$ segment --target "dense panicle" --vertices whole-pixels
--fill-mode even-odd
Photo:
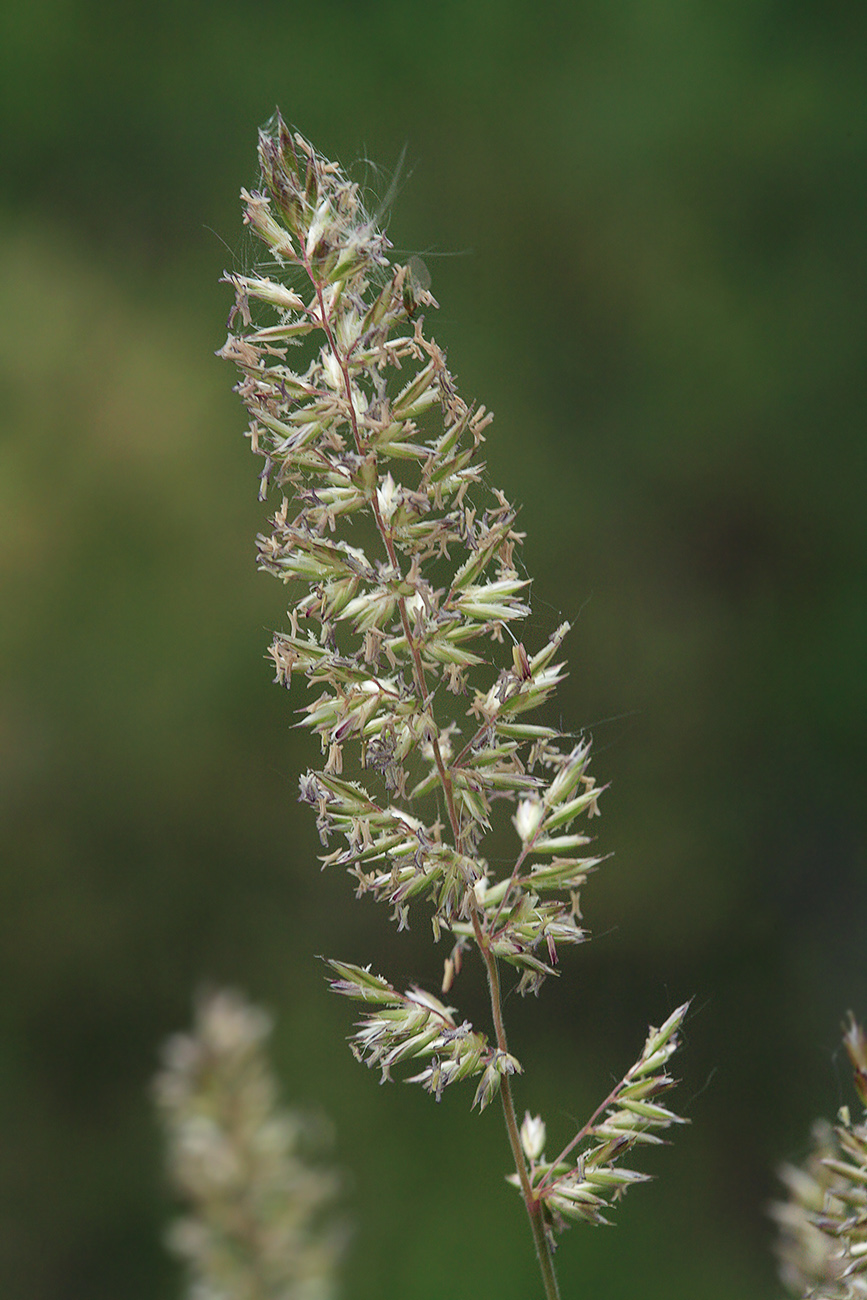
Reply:
[[[346,869],[358,892],[383,902],[402,929],[421,903],[427,910],[436,940],[450,936],[441,992],[449,993],[469,952],[479,955],[487,978],[494,1034],[491,1041],[432,994],[415,987],[402,994],[368,967],[332,961],[333,989],[363,1005],[351,1042],[356,1056],[388,1078],[397,1065],[420,1060],[423,1070],[411,1076],[438,1099],[452,1082],[477,1077],[475,1103],[482,1109],[498,1094],[548,1296],[558,1295],[551,1260],[551,1232],[571,1216],[601,1220],[600,1204],[641,1175],[611,1168],[618,1157],[676,1119],[652,1098],[672,1082],[661,1069],[674,1048],[685,1007],[674,1014],[587,1126],[552,1164],[526,1154],[516,1119],[510,1081],[522,1068],[507,1048],[499,973],[503,962],[516,969],[519,993],[535,992],[558,969],[561,948],[583,942],[579,892],[599,860],[582,825],[597,814],[599,791],[588,769],[590,745],[531,717],[552,695],[565,672],[561,649],[570,626],[563,622],[542,645],[526,646],[519,627],[531,612],[514,507],[487,482],[481,454],[490,413],[463,400],[425,320],[435,303],[421,273],[389,261],[389,242],[366,213],[359,188],[277,117],[260,136],[261,189],[242,193],[247,222],[267,249],[267,260],[254,274],[225,274],[236,295],[222,356],[238,365],[252,449],[262,460],[259,494],[275,503],[269,531],[258,538],[260,568],[293,585],[287,624],[269,648],[278,682],[287,688],[306,678],[299,724],[318,735],[324,762],[300,778],[300,798],[314,809],[325,863]],[[500,868],[482,852],[491,834]]]
[[[270,652],[280,684],[304,675],[314,694],[303,706],[301,724],[319,735],[325,765],[302,778],[301,797],[315,807],[327,862],[346,867],[360,890],[387,902],[402,926],[414,900],[429,900],[437,933],[446,928],[463,949],[480,926],[495,954],[518,968],[524,992],[556,970],[558,948],[585,938],[576,920],[578,890],[599,859],[580,854],[589,838],[570,829],[575,818],[598,811],[586,744],[562,746],[554,729],[526,722],[524,716],[546,700],[564,674],[558,655],[568,624],[531,654],[512,629],[529,614],[528,581],[518,569],[515,512],[503,493],[485,486],[480,454],[490,414],[461,400],[441,349],[425,334],[423,313],[437,304],[409,269],[387,262],[388,242],[365,213],[358,188],[278,119],[260,137],[261,191],[243,194],[247,221],[268,247],[272,263],[257,274],[226,276],[237,295],[229,325],[243,324],[220,351],[243,372],[238,390],[250,413],[249,438],[263,462],[262,491],[279,495],[269,532],[259,538],[260,566],[296,587],[287,630],[275,636]],[[479,851],[482,839],[510,803],[519,839],[514,869],[497,881]]]

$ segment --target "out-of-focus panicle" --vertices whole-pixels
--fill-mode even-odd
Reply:
[[[791,1293],[805,1300],[864,1300],[867,1293],[867,1109],[858,1124],[853,1121],[847,1105],[840,1108],[836,1127],[823,1120],[814,1125],[810,1154],[801,1166],[784,1165],[779,1172],[789,1197],[771,1206],[770,1212],[779,1227],[776,1248],[781,1279]],[[867,1042],[863,1030],[851,1015],[843,1040],[853,1068],[855,1086],[862,1104],[867,1105]]]
[[[187,1204],[187,1214],[170,1228],[169,1247],[187,1263],[189,1300],[331,1300],[337,1293],[335,1278],[345,1239],[344,1226],[335,1219],[334,1204],[340,1183],[335,1174],[312,1158],[329,1139],[327,1123],[277,1106],[277,1090],[265,1049],[271,1026],[268,1016],[231,991],[219,991],[199,998],[192,1033],[174,1035],[165,1045],[163,1067],[154,1084],[166,1141],[171,1184]]]

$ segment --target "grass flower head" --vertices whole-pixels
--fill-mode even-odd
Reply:
[[[487,486],[481,454],[491,413],[464,400],[425,321],[436,304],[422,276],[389,261],[389,242],[366,213],[359,188],[278,117],[260,135],[261,186],[242,193],[246,221],[265,246],[267,263],[253,275],[225,274],[235,294],[223,356],[241,370],[237,390],[249,413],[248,437],[262,462],[260,494],[276,502],[268,530],[258,538],[260,567],[292,587],[287,629],[276,635],[270,650],[278,683],[287,687],[303,676],[309,685],[299,724],[318,736],[323,762],[300,777],[300,797],[315,813],[325,864],[348,872],[357,892],[383,903],[400,929],[425,910],[437,941],[447,940],[442,991],[450,994],[471,953],[485,972],[491,1004],[491,1031],[483,1033],[427,991],[401,992],[369,968],[333,960],[333,989],[359,1005],[352,1051],[386,1079],[400,1066],[437,1099],[452,1084],[474,1079],[479,1110],[500,1096],[515,1166],[514,1178],[527,1208],[548,1297],[558,1294],[551,1261],[552,1234],[570,1218],[601,1219],[600,1207],[641,1176],[614,1168],[621,1155],[676,1120],[655,1098],[672,1082],[665,1072],[686,1008],[672,1015],[597,1114],[551,1165],[540,1161],[541,1120],[526,1121],[521,1141],[510,1082],[523,1069],[506,1042],[500,972],[512,968],[520,994],[535,993],[560,969],[563,951],[585,942],[578,893],[599,863],[585,824],[598,814],[599,789],[589,769],[589,746],[534,717],[564,677],[565,622],[540,646],[525,646],[520,628],[530,611],[530,584],[521,566],[516,512],[502,491]],[[491,833],[512,835],[512,861],[499,873],[484,852]]]

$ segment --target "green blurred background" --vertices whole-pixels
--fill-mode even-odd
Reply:
[[[6,1300],[169,1300],[181,1284],[159,1241],[171,1209],[147,1090],[163,1037],[189,1021],[191,992],[205,980],[239,986],[277,1014],[276,1056],[289,1098],[332,1115],[357,1232],[344,1292],[349,1300],[494,1296],[524,1300],[540,1290],[497,1113],[468,1114],[469,1091],[435,1104],[412,1088],[382,1088],[346,1051],[351,1009],[327,995],[316,952],[374,964],[395,979],[437,980],[425,922],[401,937],[339,877],[318,874],[313,820],[295,803],[296,773],[312,752],[290,727],[296,702],[273,688],[263,657],[271,628],[284,625],[285,591],[254,569],[253,537],[264,518],[229,367],[216,360],[230,299],[219,273],[248,263],[237,190],[255,182],[255,131],[277,106],[319,146],[365,181],[384,194],[404,145],[408,157],[389,227],[396,248],[425,257],[441,307],[433,326],[466,395],[495,409],[488,459],[492,479],[520,502],[536,610],[527,641],[538,645],[561,616],[578,616],[560,706],[565,725],[593,731],[598,779],[610,782],[598,839],[615,856],[585,891],[585,915],[596,936],[531,1005],[509,1000],[512,1046],[528,1068],[517,1095],[564,1138],[638,1052],[647,1024],[694,994],[677,1101],[694,1123],[647,1163],[659,1182],[629,1195],[611,1232],[575,1228],[559,1251],[563,1295],[758,1300],[778,1296],[766,1212],[777,1162],[804,1154],[811,1118],[851,1099],[837,1028],[848,1006],[867,1018],[865,463],[865,7],[838,0],[634,0],[377,2],[9,0],[0,14],[0,456],[2,935],[0,1286]],[[485,1017],[471,970],[457,991],[464,1013]]]

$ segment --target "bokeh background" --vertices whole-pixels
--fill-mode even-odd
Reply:
[[[838,0],[346,1],[196,0],[29,0],[0,10],[0,655],[2,1022],[0,1026],[0,1287],[6,1300],[168,1300],[182,1284],[160,1241],[171,1212],[148,1090],[164,1035],[188,1023],[192,992],[205,981],[237,985],[276,1013],[275,1055],[288,1098],[331,1115],[357,1235],[344,1283],[347,1300],[536,1295],[539,1286],[497,1112],[469,1115],[469,1092],[434,1103],[413,1088],[382,1088],[346,1051],[351,1009],[327,994],[317,952],[374,964],[395,979],[437,980],[425,922],[398,939],[376,907],[355,903],[348,881],[318,873],[312,820],[295,804],[296,772],[311,756],[263,660],[270,629],[284,625],[285,591],[254,568],[256,474],[227,365],[216,360],[230,301],[221,270],[249,265],[237,190],[256,181],[255,132],[275,107],[381,196],[407,147],[388,229],[397,249],[424,257],[442,308],[433,326],[465,393],[496,410],[487,456],[492,480],[520,502],[535,603],[530,645],[564,616],[577,618],[560,706],[565,725],[591,729],[605,797],[599,848],[615,854],[585,892],[585,915],[596,936],[531,1006],[509,1000],[512,1045],[528,1069],[517,1096],[565,1136],[638,1053],[647,1024],[694,995],[677,1101],[694,1123],[646,1162],[659,1181],[629,1194],[613,1230],[573,1229],[558,1254],[564,1295],[762,1300],[778,1296],[766,1210],[778,1161],[804,1154],[811,1118],[852,1100],[838,1027],[847,1007],[867,1017],[865,466],[865,8]],[[471,970],[458,991],[464,1011],[484,1015]]]

